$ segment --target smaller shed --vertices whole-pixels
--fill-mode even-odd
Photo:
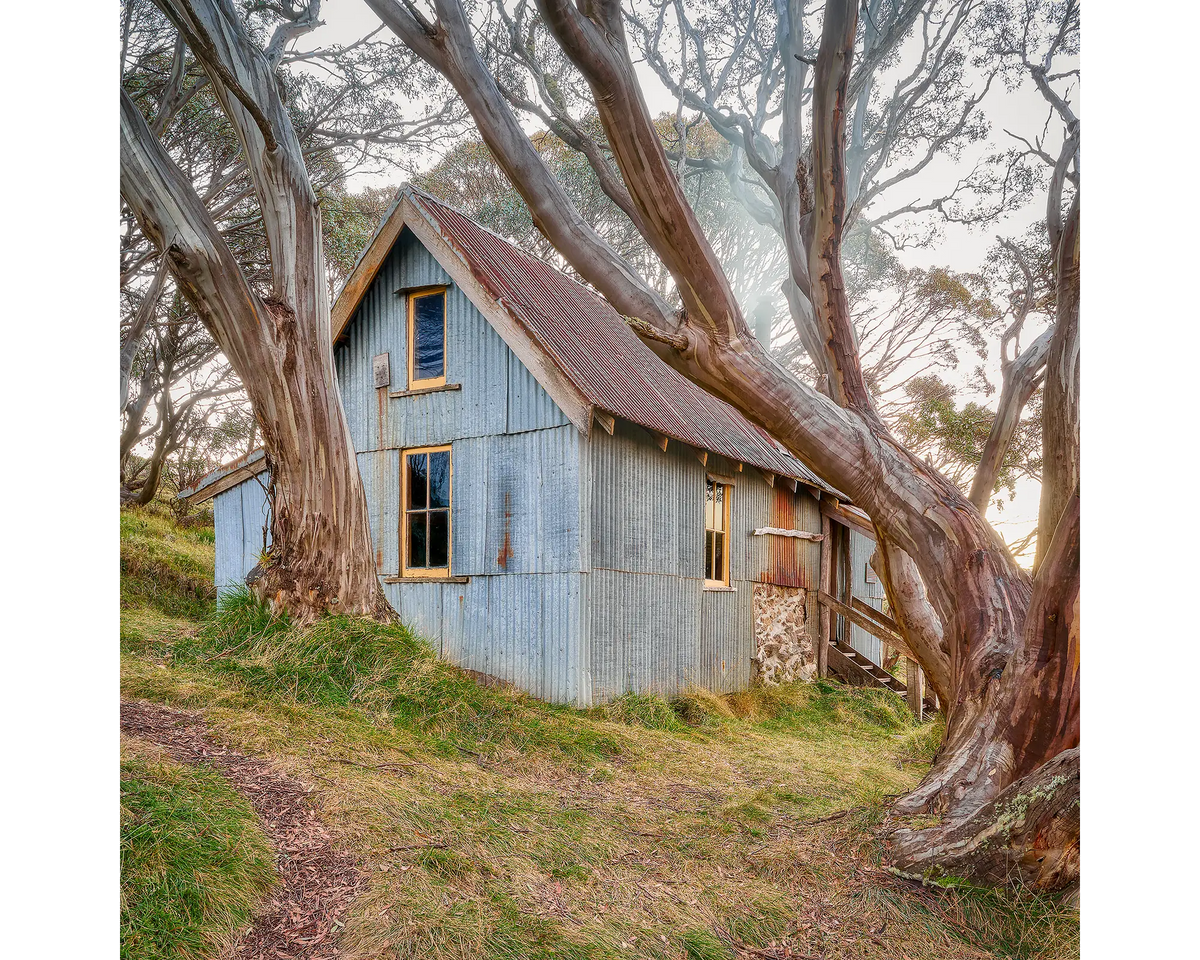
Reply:
[[[225,464],[210,473],[195,487],[180,494],[195,504],[213,499],[215,538],[215,583],[219,598],[233,588],[245,585],[246,578],[270,544],[270,509],[268,500],[267,481],[269,477],[264,449],[258,448]]]

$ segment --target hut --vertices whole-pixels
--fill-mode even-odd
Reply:
[[[670,696],[693,684],[721,692],[823,672],[828,666],[857,682],[882,683],[880,636],[896,640],[870,578],[871,528],[864,516],[761,429],[663,364],[601,296],[425,193],[405,186],[348,278],[331,312],[335,365],[369,507],[380,581],[392,607],[445,657],[467,670],[508,682],[546,700],[588,706],[630,691]],[[194,501],[214,498],[218,590],[241,583],[270,542],[264,456],[259,451],[215,471],[185,495]],[[826,637],[820,636],[820,604],[830,610]]]

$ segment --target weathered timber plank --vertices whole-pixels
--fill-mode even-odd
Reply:
[[[849,505],[842,504],[832,497],[826,496],[820,500],[820,507],[822,515],[826,516],[854,529],[873,540],[875,539],[875,533],[868,516],[860,510]]]
[[[909,707],[919,721],[923,719],[924,701],[924,676],[919,664],[913,658],[908,658],[906,662],[906,697]]]
[[[862,614],[857,610],[843,603],[822,590],[819,594],[819,601],[828,608],[846,618],[859,627],[874,636],[891,645],[907,650],[907,646],[899,635],[883,627]]]
[[[881,627],[899,635],[900,631],[898,626],[894,620],[857,597],[854,596],[852,604],[853,608],[878,623]]]
[[[823,541],[824,535],[805,531],[772,527],[761,527],[753,531],[753,536],[762,536],[769,535],[794,538],[817,542]]]
[[[828,594],[832,586],[832,551],[833,545],[831,539],[832,523],[829,517],[821,516],[822,538],[820,553],[819,591]],[[819,631],[817,649],[817,660],[818,676],[823,677],[828,675],[827,657],[830,645],[832,620],[829,608],[822,603],[819,614]]]

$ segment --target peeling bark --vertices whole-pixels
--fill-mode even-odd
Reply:
[[[255,587],[276,607],[302,622],[326,611],[392,617],[378,584],[365,499],[333,367],[328,294],[321,240],[320,215],[297,140],[281,100],[277,79],[261,51],[251,42],[229,0],[162,0],[161,7],[190,42],[240,139],[262,213],[271,259],[271,295],[262,298],[249,284],[203,204],[126,93],[121,96],[121,191],[143,230],[168,261],[176,283],[236,370],[252,403],[272,472],[272,545],[266,571]]]

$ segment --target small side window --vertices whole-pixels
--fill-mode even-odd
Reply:
[[[409,390],[444,385],[446,381],[446,360],[445,353],[446,331],[446,293],[444,288],[434,291],[410,294],[408,300],[409,355],[408,360]]]
[[[728,530],[729,526],[731,487],[708,479],[706,483],[705,526],[705,587],[729,586]]]
[[[449,446],[405,451],[403,455],[403,516],[401,534],[402,576],[416,578],[449,577],[451,544],[451,455]]]

